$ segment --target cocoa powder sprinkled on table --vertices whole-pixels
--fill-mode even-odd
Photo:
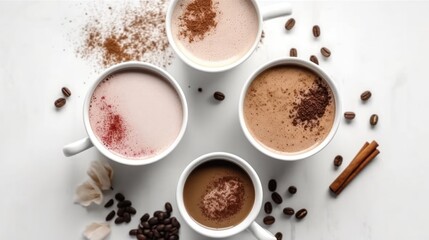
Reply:
[[[97,5],[97,10],[89,11],[85,23],[81,28],[81,33],[82,40],[77,45],[77,53],[79,57],[91,61],[103,67],[107,67],[121,62],[133,60],[148,62],[163,67],[171,64],[172,54],[166,34],[165,21],[167,2],[166,0],[153,1],[141,0],[142,1],[131,3],[127,3],[114,7],[108,6],[108,12],[102,12],[103,8]]]
[[[214,4],[213,0],[195,0],[185,6],[181,6],[185,8],[183,14],[179,17],[180,23],[179,25],[181,29],[180,28],[179,34],[190,42],[190,43],[196,40],[201,40],[211,31],[217,26],[217,18],[216,4]]]

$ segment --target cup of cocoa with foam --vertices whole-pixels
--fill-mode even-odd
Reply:
[[[243,231],[248,229],[257,239],[264,240],[277,240],[274,235],[256,223],[255,220],[261,208],[263,199],[263,192],[260,180],[254,169],[243,159],[235,155],[223,152],[213,152],[201,156],[194,160],[185,168],[180,177],[178,182],[176,196],[179,212],[188,225],[197,232],[207,237],[216,238],[225,238],[238,234]]]
[[[88,136],[63,148],[65,156],[72,156],[94,146],[104,155],[110,159],[126,165],[143,165],[152,163],[161,159],[171,152],[177,146],[185,132],[188,116],[188,110],[185,96],[179,85],[172,76],[162,69],[149,63],[133,61],[118,64],[109,68],[102,73],[91,86],[84,101],[83,112],[84,125]]]
[[[296,58],[281,58],[270,62],[260,67],[249,77],[242,90],[239,102],[239,116],[240,124],[245,135],[252,145],[264,154],[276,159],[289,161],[305,159],[315,154],[324,148],[333,138],[338,128],[341,117],[341,101],[338,89],[335,83],[327,73],[317,65],[311,62]]]
[[[166,31],[169,42],[175,52],[185,63],[194,68],[206,72],[219,72],[231,69],[245,61],[254,51],[261,38],[263,21],[271,19],[276,17],[288,15],[292,12],[290,4],[285,2],[277,3],[262,9],[256,0],[172,0],[169,6],[166,17]]]

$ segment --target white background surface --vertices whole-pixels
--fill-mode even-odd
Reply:
[[[274,210],[277,222],[268,229],[273,232],[282,231],[285,239],[429,239],[427,224],[429,193],[429,160],[427,156],[428,83],[429,29],[428,2],[373,2],[357,3],[327,2],[293,2],[295,27],[291,32],[284,32],[285,17],[266,22],[264,28],[266,35],[263,45],[246,62],[235,69],[221,74],[206,74],[192,70],[177,58],[167,70],[178,80],[186,95],[189,107],[189,121],[187,131],[181,143],[168,157],[150,166],[130,167],[112,163],[115,171],[114,188],[133,201],[139,215],[162,208],[165,201],[171,201],[175,207],[175,188],[180,173],[190,161],[203,154],[214,151],[226,151],[239,155],[248,161],[258,173],[265,188],[264,199],[269,200],[266,184],[271,177],[279,181],[279,190],[283,195],[289,185],[298,186],[298,194],[285,198],[285,202]],[[94,148],[68,159],[62,155],[62,146],[85,136],[81,110],[86,91],[101,69],[93,69],[91,64],[74,56],[74,46],[66,35],[80,24],[79,19],[88,3],[47,2],[0,2],[0,213],[0,239],[82,239],[83,228],[90,223],[102,221],[109,211],[100,206],[84,208],[72,202],[75,187],[87,178],[86,171],[91,161],[103,158]],[[297,162],[283,162],[268,158],[254,149],[241,132],[237,111],[239,93],[246,78],[260,65],[275,58],[287,56],[291,47],[297,47],[299,56],[306,59],[313,53],[319,57],[320,63],[339,85],[342,94],[344,110],[356,111],[358,117],[350,124],[342,122],[334,139],[323,151],[311,158]],[[329,194],[328,185],[345,167],[364,142],[374,139],[379,142],[381,154],[336,199]],[[110,239],[129,239],[128,230],[137,226],[139,217],[134,217],[130,224],[117,226],[113,224]],[[308,209],[309,213],[303,221],[282,217],[281,209],[287,206]],[[74,93],[62,110],[56,111],[52,103],[61,95],[60,88],[67,85]],[[181,239],[205,239],[186,226],[182,220]],[[226,100],[220,103],[213,101],[211,96],[216,89],[226,93]],[[373,92],[373,97],[365,105],[359,100],[360,93],[368,89]],[[336,154],[343,154],[344,162],[338,171],[334,169],[332,161]],[[367,120],[373,112],[380,116],[379,124],[372,130]],[[321,59],[319,49],[323,46],[330,48],[333,55],[328,60]],[[321,26],[322,36],[316,40],[311,36],[311,28],[315,23]],[[245,232],[229,239],[254,239],[249,233]],[[257,220],[260,224],[264,215],[262,210]],[[202,94],[197,91],[198,87],[204,88]],[[176,208],[174,214],[181,219]],[[73,23],[63,24],[73,18]]]

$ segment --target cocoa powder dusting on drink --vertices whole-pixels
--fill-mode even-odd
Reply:
[[[77,46],[77,55],[82,58],[93,62],[103,67],[107,67],[121,62],[133,60],[148,62],[160,66],[165,67],[170,64],[173,56],[167,39],[165,25],[165,20],[167,4],[167,0],[152,1],[143,0],[136,2],[123,3],[113,7],[110,6],[103,8],[103,4],[109,4],[102,2],[97,2],[97,7],[88,9],[87,16],[85,23],[81,28],[79,39]]]
[[[217,17],[216,4],[211,0],[195,0],[190,3],[184,7],[184,13],[179,17],[181,30],[180,30],[179,34],[190,42],[190,43],[196,40],[200,40],[204,39],[205,35],[211,31],[217,26],[217,22],[216,17]]]
[[[228,218],[232,216],[240,211],[244,203],[244,195],[245,193],[244,186],[240,178],[231,176],[225,176],[218,179],[213,182],[212,185],[202,197],[200,205],[201,210],[206,217],[212,220],[220,221]]]
[[[106,96],[102,96],[98,107],[104,112],[104,117],[102,126],[103,134],[100,136],[103,143],[106,147],[111,148],[114,144],[115,146],[122,145],[125,138],[127,133],[125,124],[122,116],[116,112],[113,106],[107,102]]]
[[[328,87],[325,82],[323,82],[322,78],[318,77],[312,87],[306,91],[303,90],[296,94],[299,99],[293,103],[293,108],[290,113],[289,117],[293,119],[292,124],[295,126],[299,125],[303,125],[304,129],[312,131],[315,127],[319,127],[320,123],[320,118],[322,118],[325,113],[327,107],[332,101],[332,97]]]

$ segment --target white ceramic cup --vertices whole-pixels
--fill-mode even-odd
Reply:
[[[260,180],[254,169],[243,159],[233,154],[222,152],[213,152],[200,156],[189,164],[182,173],[179,179],[177,189],[176,196],[179,212],[189,226],[202,235],[213,238],[225,238],[239,233],[245,230],[250,231],[257,239],[264,240],[276,240],[274,235],[256,223],[255,220],[261,208],[263,199],[263,192]],[[203,226],[192,218],[187,211],[184,203],[183,194],[185,183],[189,175],[194,169],[202,164],[212,160],[224,160],[232,162],[242,168],[248,175],[252,181],[255,193],[255,198],[253,206],[247,217],[239,224],[230,228],[224,229],[215,229]]]
[[[174,79],[171,75],[164,70],[154,65],[147,63],[135,61],[121,63],[112,66],[104,71],[91,86],[86,96],[83,107],[83,119],[85,128],[88,135],[89,136],[63,147],[63,152],[65,156],[72,156],[94,146],[104,155],[108,158],[117,162],[127,165],[143,165],[155,162],[163,158],[167,155],[177,146],[184,134],[187,125],[188,117],[188,109],[186,99],[184,94],[178,83]],[[100,82],[104,80],[108,76],[116,72],[126,70],[141,70],[151,72],[158,75],[170,84],[176,91],[180,99],[183,115],[181,129],[175,140],[168,148],[156,155],[151,157],[140,159],[128,159],[120,156],[113,153],[100,142],[91,127],[89,119],[89,108],[92,96],[94,91]]]
[[[208,66],[200,64],[194,61],[184,53],[180,49],[176,43],[175,39],[173,36],[171,25],[172,23],[172,16],[175,8],[179,0],[172,0],[168,8],[166,16],[166,31],[169,42],[176,54],[187,64],[191,67],[199,70],[205,72],[220,72],[228,70],[233,68],[247,60],[256,48],[260,40],[263,28],[263,21],[271,19],[282,16],[290,15],[292,13],[292,9],[290,4],[286,2],[282,2],[273,4],[266,7],[261,8],[256,0],[251,0],[255,8],[257,14],[258,20],[258,32],[256,36],[253,44],[246,54],[245,54],[240,58],[233,62],[227,65],[219,66]]]
[[[297,58],[291,58],[281,58],[265,64],[255,71],[248,79],[242,89],[239,101],[239,105],[238,108],[240,125],[245,135],[252,145],[260,151],[270,157],[281,160],[290,161],[305,159],[321,151],[333,138],[338,128],[341,118],[341,101],[338,89],[335,83],[329,75],[321,68],[317,65],[311,62]],[[324,79],[332,91],[335,102],[335,115],[332,127],[325,139],[317,146],[306,151],[294,154],[295,153],[282,154],[269,149],[261,143],[252,135],[247,127],[244,117],[244,100],[248,89],[252,82],[259,74],[268,69],[277,66],[281,66],[283,65],[297,65],[311,70]]]

